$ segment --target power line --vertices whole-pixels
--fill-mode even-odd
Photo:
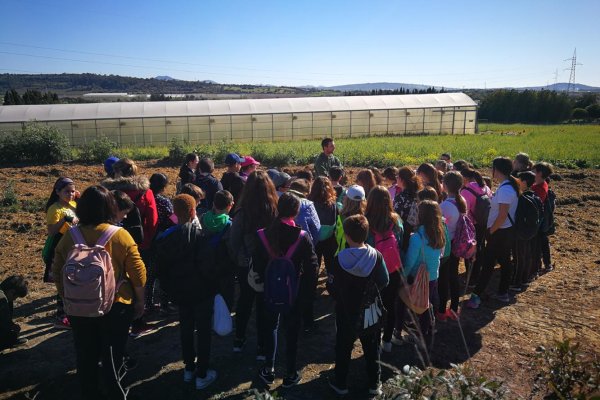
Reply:
[[[579,65],[584,65],[580,63],[577,63],[576,54],[576,47],[575,49],[572,57],[568,59],[563,60],[566,61],[571,61],[571,67],[569,68],[564,69],[566,70],[570,70],[570,76],[568,85],[567,90],[568,95],[571,91],[571,87],[575,88],[576,70],[576,66]]]

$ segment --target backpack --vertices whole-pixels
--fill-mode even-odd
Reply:
[[[539,198],[536,199],[532,192],[530,193],[526,192],[518,197],[518,203],[514,220],[508,213],[508,217],[512,225],[516,230],[515,235],[518,240],[529,240],[536,236],[540,227],[540,209],[537,203],[540,203]]]
[[[87,244],[78,226],[71,227],[69,231],[74,242],[73,247],[67,257],[62,270],[64,308],[67,315],[85,317],[98,317],[106,315],[111,309],[120,283],[116,282],[111,256],[105,248],[109,240],[120,228],[112,225],[101,234],[101,236],[92,247]]]
[[[475,196],[476,201],[475,205],[475,209],[473,210],[473,214],[475,218],[475,222],[482,227],[487,227],[488,218],[491,207],[491,200],[489,196],[485,193],[481,194],[477,194],[474,190],[467,186],[463,188],[468,191]]]
[[[257,232],[260,239],[268,253],[270,258],[265,270],[264,287],[264,298],[267,308],[274,313],[288,313],[296,301],[299,287],[299,277],[292,258],[301,240],[305,235],[306,231],[301,231],[295,242],[290,246],[285,255],[278,255],[274,253],[266,238],[264,228]]]
[[[456,226],[455,234],[451,244],[452,250],[452,254],[457,257],[467,260],[471,259],[475,256],[477,248],[476,234],[474,225],[466,213],[460,213]],[[455,205],[456,207],[456,201],[450,200]]]
[[[334,204],[334,219],[335,221],[333,225],[323,225],[323,223],[320,227],[318,241],[316,242],[321,242],[326,240],[332,237],[336,231],[337,225],[337,216],[338,214],[337,205]]]
[[[124,229],[128,231],[134,240],[137,245],[141,244],[144,240],[144,232],[142,220],[140,211],[137,204],[141,198],[146,192],[141,192],[134,201],[134,205],[131,211],[127,215],[122,224]]]
[[[425,242],[420,233],[416,233],[421,237],[422,244],[421,255],[421,262],[418,268],[417,273],[412,284],[408,285],[408,284],[403,285],[400,291],[400,298],[409,308],[417,314],[422,314],[429,309],[429,274],[425,260],[424,251]]]
[[[343,228],[343,223],[341,215],[338,215],[335,227],[335,233],[337,245],[337,249],[334,255],[338,255],[338,253],[342,250],[344,250],[347,246],[346,240]]]
[[[543,204],[543,217],[541,226],[539,230],[547,235],[553,235],[555,232],[555,226],[554,213],[556,202],[556,197],[555,192],[551,189],[549,189],[547,194],[546,199]]]
[[[363,293],[359,311],[359,315],[357,321],[357,332],[358,336],[366,335],[372,332],[376,332],[380,329],[387,314],[378,288],[371,274],[366,283]]]
[[[386,232],[382,233],[371,230],[374,237],[374,248],[379,251],[382,255],[389,273],[394,272],[402,268],[402,264],[397,240],[394,231],[394,227],[392,223],[390,227]]]

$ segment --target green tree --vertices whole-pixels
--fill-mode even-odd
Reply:
[[[4,98],[4,105],[18,105],[23,104],[23,100],[19,94],[15,89],[11,89],[6,91]]]
[[[589,118],[596,119],[600,118],[600,104],[593,104],[586,107],[586,110],[588,113]]]
[[[583,119],[587,119],[589,114],[587,110],[582,108],[574,108],[572,112],[572,118],[575,119],[579,120]]]

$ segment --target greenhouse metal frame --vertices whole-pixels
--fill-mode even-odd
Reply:
[[[103,136],[122,146],[165,146],[174,139],[184,140],[192,144],[208,144],[224,141],[244,142],[257,141],[292,141],[327,137],[342,138],[376,135],[454,134],[472,134],[477,132],[477,104],[464,93],[445,93],[437,94],[377,96],[352,96],[230,100],[101,103],[86,104],[0,106],[0,133],[5,134],[23,129],[26,123],[33,120],[57,127],[66,134],[73,146],[80,146]]]

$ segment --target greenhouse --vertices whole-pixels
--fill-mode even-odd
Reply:
[[[194,144],[213,143],[225,140],[238,142],[261,141],[284,141],[320,138],[331,136],[335,138],[376,135],[435,134],[474,134],[477,129],[477,104],[465,93],[443,93],[439,94],[365,96],[315,97],[262,99],[148,102],[127,102],[45,105],[17,105],[0,107],[0,133],[7,134],[22,129],[25,123],[33,120],[57,127],[69,138],[72,145],[79,146],[100,137],[106,137],[122,146],[135,146],[166,145],[176,138]]]

